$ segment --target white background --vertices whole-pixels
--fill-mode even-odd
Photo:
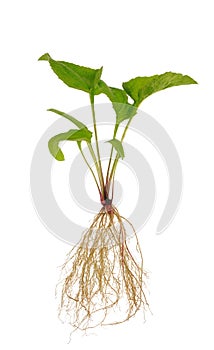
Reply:
[[[1,336],[0,341],[2,349],[66,349],[70,346],[87,349],[100,349],[140,347],[147,350],[154,349],[172,350],[201,348],[209,350],[214,348],[213,331],[214,302],[213,269],[214,262],[213,247],[214,226],[213,221],[214,176],[213,157],[214,142],[213,135],[213,89],[214,71],[212,2],[208,0],[151,1],[89,1],[47,0],[27,1],[22,0],[2,2],[0,13],[1,37],[1,180],[1,243],[0,247],[1,271],[1,295],[0,300]],[[175,220],[164,234],[155,236],[155,227],[164,207],[157,207],[140,240],[142,245],[146,266],[150,271],[150,300],[153,316],[148,315],[146,324],[142,324],[141,315],[121,326],[97,330],[95,335],[84,337],[76,335],[69,346],[67,342],[68,331],[57,320],[54,290],[57,279],[57,268],[62,262],[69,247],[52,236],[40,222],[32,206],[29,188],[29,171],[32,154],[41,135],[54,119],[44,111],[51,106],[66,111],[88,104],[88,97],[79,91],[71,91],[56,78],[45,62],[37,62],[37,57],[48,51],[55,58],[93,67],[104,66],[103,79],[113,86],[120,86],[120,82],[139,75],[151,75],[171,70],[190,75],[199,82],[199,86],[189,86],[170,89],[154,95],[144,102],[142,109],[154,117],[163,125],[174,141],[181,157],[184,175],[184,191],[181,206]]]

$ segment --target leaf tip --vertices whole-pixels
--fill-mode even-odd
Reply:
[[[39,57],[38,61],[43,61],[41,60],[45,61],[49,61],[51,58],[49,54],[50,53],[46,53],[44,54],[40,57]]]
[[[51,150],[49,149],[52,156],[58,161],[63,161],[65,160],[64,155],[60,148],[58,150],[54,152],[54,150]]]
[[[55,158],[59,161],[64,161],[65,160],[64,156],[59,156],[57,154]]]
[[[192,84],[198,84],[198,82],[196,80],[192,79]]]
[[[188,75],[184,75],[183,77],[186,78],[188,83],[191,84],[198,84],[198,82]]]

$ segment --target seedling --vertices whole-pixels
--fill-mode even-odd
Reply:
[[[93,133],[85,124],[68,114],[52,108],[48,110],[69,120],[76,127],[54,136],[50,139],[48,145],[50,153],[57,161],[64,161],[64,155],[60,146],[60,141],[69,141],[76,142],[80,152],[92,175],[96,185],[101,206],[100,212],[96,215],[90,227],[84,232],[80,241],[70,252],[62,268],[61,293],[61,302],[59,308],[59,317],[69,322],[74,329],[86,330],[101,325],[122,323],[134,316],[138,310],[147,310],[149,306],[145,293],[145,285],[146,273],[144,269],[141,248],[134,228],[131,222],[120,214],[113,203],[114,197],[114,186],[115,174],[119,160],[125,157],[123,142],[132,120],[136,114],[139,106],[145,99],[154,93],[173,86],[196,84],[195,80],[188,76],[171,72],[147,77],[137,77],[122,84],[122,89],[110,87],[101,79],[102,67],[98,69],[93,69],[62,61],[56,61],[47,53],[39,58],[39,60],[48,61],[55,74],[69,87],[84,91],[89,95],[93,125]],[[104,174],[98,135],[94,99],[98,94],[105,94],[111,102],[115,112],[115,122],[112,139],[109,140],[110,146],[109,160],[106,174]],[[127,238],[127,226],[133,233],[133,238],[136,242],[135,251],[130,247]],[[95,169],[91,166],[89,161],[86,157],[82,146],[83,142],[87,146],[94,163]],[[116,138],[122,122],[126,123],[121,138]],[[95,148],[91,141],[95,139]],[[131,104],[128,98],[133,99]]]

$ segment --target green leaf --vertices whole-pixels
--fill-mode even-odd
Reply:
[[[132,106],[134,105],[128,104],[114,103],[113,106],[116,113],[116,120],[117,124],[119,124],[123,121],[127,119],[129,119],[133,117],[137,112],[137,107]]]
[[[130,118],[134,115],[136,114],[137,109],[130,104],[128,102],[128,97],[125,91],[117,88],[111,87],[108,86],[104,81],[100,80],[96,89],[95,90],[95,94],[99,94],[104,93],[109,99],[112,103],[114,109],[116,113],[116,120],[117,124],[119,124],[123,121]]]
[[[87,126],[81,122],[77,120],[77,119],[73,117],[68,114],[55,109],[49,109],[46,111],[50,111],[55,113],[67,119],[77,126],[79,129],[84,128],[88,129],[87,128]]]
[[[126,92],[134,101],[136,106],[137,106],[146,98],[154,93],[165,89],[171,87],[175,86],[192,84],[196,84],[198,83],[189,76],[171,72],[167,72],[161,75],[157,75],[146,77],[137,77],[127,82],[123,83],[123,87]]]
[[[45,53],[45,54],[41,56],[38,60],[41,61],[39,60],[49,61],[49,59],[51,59],[50,55],[47,53]]]
[[[122,141],[118,141],[120,140],[114,138],[114,139],[107,141],[107,142],[111,143],[113,147],[114,147],[117,152],[120,158],[121,157],[123,159],[125,155],[124,152],[123,146],[121,142]]]
[[[77,141],[77,143],[81,142],[82,141],[90,142],[91,141],[92,133],[88,129],[84,128],[79,130],[75,129],[72,129],[67,132],[56,135],[51,138],[48,143],[48,147],[50,152],[55,159],[59,161],[63,161],[64,159],[64,155],[60,147],[59,148],[59,143],[62,141]]]
[[[111,102],[124,103],[128,103],[128,97],[125,91],[117,88],[111,87],[108,86],[104,81],[100,80],[95,90],[95,95],[99,95],[99,94],[103,93],[108,97]]]
[[[64,83],[70,87],[84,91],[89,92],[96,88],[101,76],[102,72],[102,67],[99,69],[93,69],[86,67],[80,66],[72,63],[61,61],[56,61],[52,59],[50,55],[47,52],[38,59],[48,61],[51,67],[54,72]]]

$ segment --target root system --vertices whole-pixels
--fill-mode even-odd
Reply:
[[[119,214],[118,210],[113,206],[107,208],[103,206],[99,213],[96,215],[89,229],[84,232],[81,241],[71,251],[68,255],[65,263],[62,268],[62,273],[60,282],[58,286],[60,288],[61,298],[59,309],[59,317],[64,322],[69,322],[74,329],[86,330],[101,325],[111,325],[121,323],[126,321],[133,317],[140,308],[144,311],[148,308],[147,300],[144,292],[146,275],[143,266],[143,260],[141,250],[136,233],[131,223]],[[134,243],[134,250],[128,242],[127,235],[127,230],[131,230],[132,234],[131,243]]]

